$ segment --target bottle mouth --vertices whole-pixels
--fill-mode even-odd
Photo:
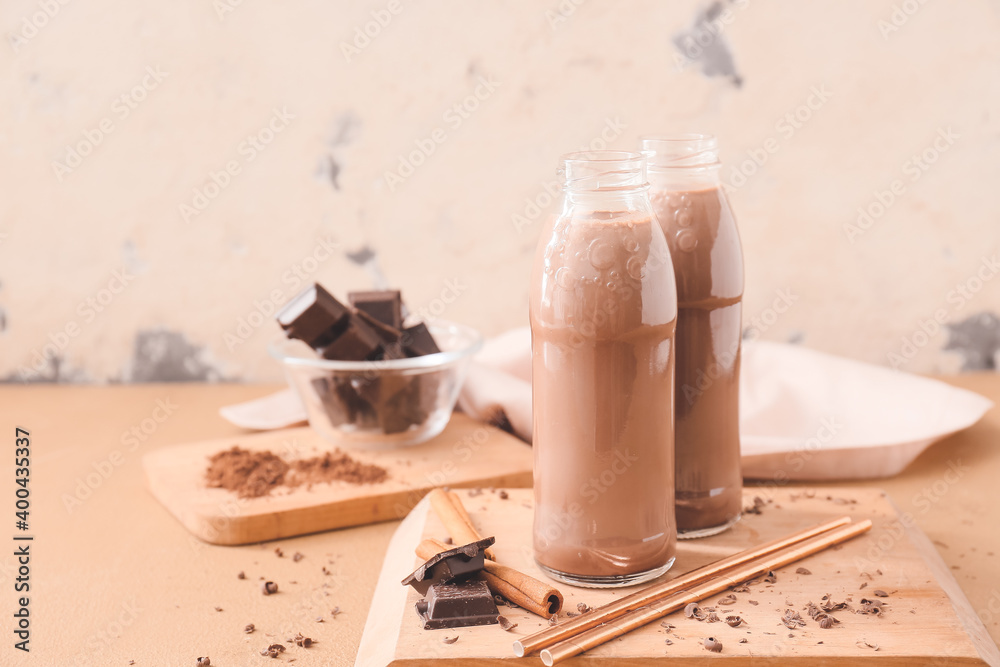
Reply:
[[[647,157],[643,152],[602,150],[600,151],[584,151],[565,154],[561,158],[561,164],[556,174],[562,178],[565,190],[572,192],[611,192],[643,189],[648,187],[646,175]]]
[[[692,168],[707,168],[719,166],[718,151],[718,140],[713,134],[683,133],[671,135],[648,135],[641,137],[642,152],[648,158],[648,166],[653,169]]]

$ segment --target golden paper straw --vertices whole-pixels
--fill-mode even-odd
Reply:
[[[870,519],[847,525],[763,557],[756,561],[721,572],[716,576],[695,586],[691,589],[656,601],[611,620],[600,626],[585,631],[541,651],[541,661],[548,667],[623,635],[654,620],[658,619],[691,603],[699,601],[772,570],[784,566],[868,531],[872,526]]]
[[[590,612],[516,641],[513,646],[515,654],[520,657],[554,644],[564,639],[611,620],[631,611],[678,592],[714,576],[728,568],[735,567],[851,522],[850,517],[843,516],[716,561],[671,580],[650,586],[595,609]]]

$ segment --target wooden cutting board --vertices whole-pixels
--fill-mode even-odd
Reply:
[[[231,545],[246,544],[332,529],[403,518],[435,486],[467,487],[492,486],[527,487],[531,485],[532,452],[530,446],[500,430],[456,412],[442,434],[422,445],[382,451],[350,450],[349,454],[358,461],[380,465],[388,470],[388,480],[371,486],[339,482],[274,491],[268,496],[243,500],[228,490],[207,488],[203,479],[210,455],[237,445],[248,450],[269,450],[289,460],[314,456],[333,450],[333,446],[307,427],[197,442],[158,449],[145,455],[143,462],[148,487],[155,497],[197,537],[214,544]]]
[[[913,525],[912,517],[900,517],[890,498],[876,488],[814,490],[749,488],[743,492],[749,505],[755,495],[770,501],[759,514],[747,515],[730,531],[710,538],[679,542],[677,561],[666,579],[749,547],[841,515],[872,519],[874,526],[870,533],[776,571],[776,584],[753,584],[748,592],[738,592],[736,604],[717,607],[718,616],[739,615],[748,623],[735,629],[724,622],[703,623],[677,612],[663,619],[677,627],[668,630],[656,622],[563,663],[569,665],[703,664],[716,658],[734,665],[1000,665],[1000,653],[928,538]],[[355,667],[458,665],[465,667],[508,664],[515,659],[511,646],[516,637],[531,634],[548,625],[546,621],[523,610],[500,606],[500,613],[519,625],[510,633],[496,625],[448,630],[423,631],[413,607],[420,595],[399,581],[419,564],[413,549],[423,537],[445,537],[444,529],[425,501],[419,504],[395,533],[382,568]],[[471,497],[460,491],[467,508],[482,534],[496,536],[497,561],[543,579],[530,556],[531,498],[529,490],[513,490],[506,501],[490,491]],[[822,630],[803,609],[809,601],[820,604],[827,593],[837,602],[848,600],[854,609],[876,590],[886,591],[887,612],[881,616],[860,615],[844,610],[832,613],[841,624]],[[612,592],[558,585],[566,600],[564,611],[575,611],[579,602],[596,607],[635,589]],[[790,630],[780,621],[787,608],[799,611],[807,626]],[[721,655],[707,652],[702,641],[712,635],[724,644]],[[715,606],[722,594],[708,599],[703,605]],[[536,655],[525,660],[525,664],[542,664]],[[443,638],[458,636],[456,643],[444,644]],[[801,566],[812,574],[795,572]]]

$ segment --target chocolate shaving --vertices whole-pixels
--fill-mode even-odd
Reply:
[[[706,649],[713,652],[720,653],[723,647],[720,641],[713,637],[709,637],[703,640],[703,644]]]
[[[255,630],[255,625],[252,623],[245,625],[244,631],[246,634],[250,634],[254,632]]]
[[[209,657],[198,657],[196,663],[197,667],[210,667],[211,661]]]
[[[805,620],[801,618],[801,616],[798,612],[791,609],[786,609],[781,621],[788,629],[796,629],[800,627],[804,627],[806,624]]]
[[[697,603],[693,602],[687,605],[684,610],[685,616],[689,618],[695,618],[696,620],[703,621],[707,616]]]
[[[297,633],[295,637],[289,640],[300,647],[309,648],[314,642],[314,640],[301,634],[302,633]]]
[[[737,602],[736,596],[732,594],[728,594],[728,595],[721,598],[717,601],[717,604],[726,606],[734,604]]]
[[[278,586],[275,582],[271,581],[266,581],[261,584],[261,591],[263,595],[270,595],[274,594],[278,592]]]
[[[725,617],[725,622],[731,627],[737,627],[746,622],[738,615],[730,615]]]
[[[508,619],[501,615],[497,617],[500,626],[502,630],[507,631],[511,631],[517,627],[518,623],[513,623]]]
[[[888,593],[883,590],[879,589],[876,589],[872,591],[875,596],[884,598],[889,597]]]
[[[796,574],[807,575],[812,575],[811,571],[804,567],[799,567],[795,570]]]
[[[303,553],[297,552],[292,557],[293,562],[297,562],[301,561],[304,557]]]
[[[285,647],[281,644],[275,643],[260,651],[260,654],[264,656],[273,658],[277,658],[279,654],[285,652]]]
[[[445,644],[453,644],[457,642],[459,638],[458,636],[453,636],[455,637],[444,637],[441,641]]]
[[[588,612],[591,608],[585,603],[581,602],[577,604],[577,610],[582,614]]]

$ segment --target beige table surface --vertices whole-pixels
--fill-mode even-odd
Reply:
[[[216,415],[219,406],[263,395],[276,388],[268,385],[161,385],[127,386],[0,386],[0,411],[7,453],[1,458],[0,525],[0,618],[0,665],[88,665],[193,666],[198,656],[210,655],[212,666],[274,664],[256,652],[299,631],[319,641],[310,649],[290,648],[281,661],[296,657],[295,665],[352,665],[387,542],[397,524],[387,523],[244,547],[213,547],[196,542],[145,490],[140,462],[144,452],[176,443],[241,433]],[[903,510],[910,511],[941,553],[995,641],[1000,642],[1000,410],[994,409],[977,426],[933,446],[899,477],[879,481]],[[31,517],[31,656],[12,648],[11,622],[17,594],[13,593],[15,520],[13,472],[15,425],[29,429],[32,438]],[[1000,375],[983,374],[948,378],[951,383],[980,392],[1000,404]],[[260,575],[280,583],[280,594],[266,597],[258,592]],[[963,467],[958,484],[943,482],[949,463]],[[149,435],[123,441],[123,434],[145,422]],[[258,628],[252,635],[242,631],[249,622]],[[305,556],[297,563],[291,557],[297,550]],[[338,605],[342,612],[334,619],[329,612]]]

